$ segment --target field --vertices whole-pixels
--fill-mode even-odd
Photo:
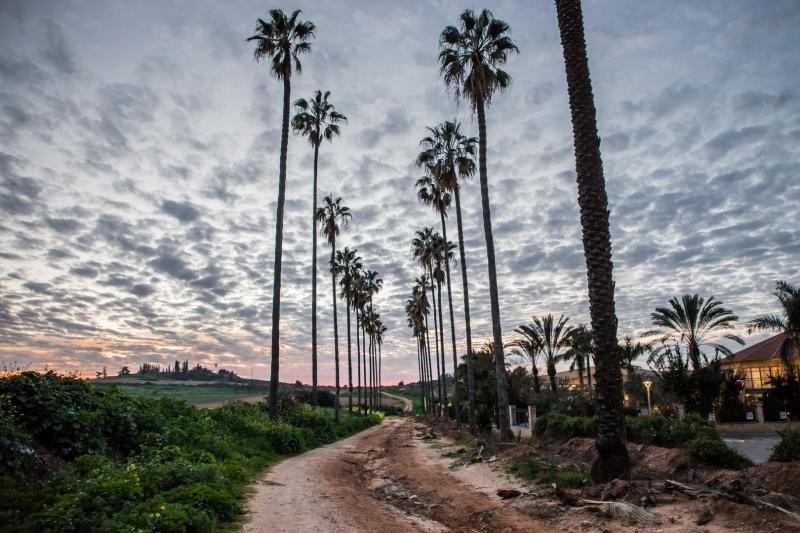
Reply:
[[[267,394],[266,390],[255,390],[242,386],[219,384],[199,384],[183,383],[179,384],[171,383],[166,384],[154,383],[146,383],[138,384],[117,382],[113,384],[131,395],[152,398],[157,398],[165,396],[169,396],[200,406],[207,404],[224,402],[232,400],[239,400],[263,398]],[[107,384],[97,384],[102,387],[108,387],[113,385]]]

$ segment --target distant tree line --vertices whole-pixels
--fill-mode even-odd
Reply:
[[[215,372],[211,369],[204,367],[198,363],[195,367],[190,368],[189,359],[183,361],[175,360],[174,365],[163,366],[147,362],[140,364],[137,375],[167,374],[171,379],[180,380],[198,380],[217,381],[240,382],[246,381],[234,372],[223,368]],[[123,366],[117,374],[121,376],[126,375],[131,375],[129,366]]]

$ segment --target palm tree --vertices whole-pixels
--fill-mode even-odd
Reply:
[[[419,296],[418,288],[413,286],[411,297],[407,300],[405,305],[408,321],[408,325],[412,330],[412,336],[417,339],[417,352],[420,389],[420,399],[423,410],[427,412],[428,400],[426,380],[426,374],[424,362],[424,352],[425,348],[424,343],[424,322],[423,317],[424,313]]]
[[[762,315],[755,318],[748,324],[748,333],[767,331],[776,331],[784,334],[780,352],[781,359],[787,371],[787,375],[791,380],[793,376],[790,363],[791,354],[800,355],[800,286],[783,281],[777,281],[775,294],[782,308],[783,315]]]
[[[612,269],[608,203],[596,124],[596,112],[589,73],[580,0],[556,0],[557,15],[564,57],[573,133],[581,224],[587,272],[591,325],[595,355],[599,428],[596,444],[598,456],[591,469],[591,477],[596,482],[607,482],[613,478],[630,478],[630,460],[624,443],[623,390],[622,376],[618,357],[617,320],[615,309]]]
[[[318,404],[317,335],[317,235],[315,222],[317,209],[317,194],[319,149],[323,140],[332,141],[334,137],[340,135],[339,123],[348,121],[343,114],[337,112],[332,104],[327,101],[331,91],[323,93],[317,90],[311,100],[300,99],[295,102],[296,113],[291,121],[293,129],[297,134],[307,137],[314,151],[312,226],[314,227],[312,241],[312,300],[311,305],[312,327],[312,394],[314,406]]]
[[[623,337],[622,341],[619,345],[619,356],[621,365],[630,376],[635,370],[634,361],[648,352],[652,349],[651,343],[643,343],[639,341],[634,342],[632,338],[628,335]]]
[[[733,329],[738,317],[722,306],[722,302],[712,296],[707,300],[696,294],[692,295],[687,294],[679,298],[672,298],[669,302],[669,307],[658,307],[651,315],[653,325],[659,329],[646,332],[644,336],[657,336],[662,345],[652,351],[650,361],[657,363],[664,354],[668,343],[682,346],[695,371],[709,362],[708,358],[703,351],[704,347],[712,348],[716,354],[732,356],[733,352],[726,346],[713,340],[719,337],[743,345],[744,341],[737,335],[725,332]]]
[[[378,403],[379,407],[382,407],[382,347],[384,335],[388,329],[382,320],[378,319],[375,330],[376,332],[376,337],[378,352],[377,378],[378,394]]]
[[[570,370],[578,369],[580,389],[584,388],[583,374],[586,370],[588,388],[590,392],[592,388],[592,354],[593,350],[591,333],[590,329],[582,325],[578,325],[572,332],[569,342],[569,349],[563,360],[570,361]]]
[[[285,198],[291,83],[292,68],[299,74],[302,68],[299,58],[301,54],[310,52],[311,46],[310,40],[315,34],[315,25],[308,21],[298,21],[299,10],[294,11],[289,17],[279,9],[274,9],[269,12],[269,23],[259,18],[255,29],[256,33],[246,40],[256,42],[254,57],[257,62],[268,57],[271,61],[270,71],[279,80],[283,80],[283,107],[279,169],[279,179],[276,224],[272,313],[270,393],[269,415],[273,420],[278,418],[277,405],[279,374],[279,357],[280,343],[279,334],[283,223]]]
[[[459,179],[467,179],[475,173],[475,146],[478,141],[475,137],[467,137],[460,134],[460,123],[447,121],[433,128],[428,128],[429,135],[422,139],[421,144],[422,149],[417,159],[417,164],[427,168],[441,189],[451,194],[455,201],[464,306],[467,352],[466,363],[467,369],[468,421],[471,434],[476,434],[476,388],[472,360],[472,346],[468,280],[463,231]],[[451,302],[450,286],[448,279],[448,296]],[[443,235],[446,235],[443,221]],[[451,303],[451,324],[453,324]],[[455,401],[459,406],[459,397]]]
[[[556,364],[565,358],[570,345],[573,328],[567,324],[569,318],[562,315],[556,322],[553,315],[549,314],[541,317],[534,316],[532,323],[519,326],[515,331],[530,343],[537,347],[544,357],[551,388],[553,395],[558,399],[558,390],[556,378]]]
[[[450,205],[451,195],[441,186],[440,182],[431,176],[423,176],[416,181],[417,195],[419,201],[430,206],[440,215],[442,230],[442,244],[443,248],[440,259],[444,262],[445,268],[444,272],[446,277],[451,336],[454,377],[457,366],[457,353],[454,318],[451,288],[450,267],[452,260],[452,253],[449,249],[456,247],[447,241],[446,224],[447,209]],[[458,385],[454,391],[455,415],[456,423],[461,424],[461,405]],[[442,355],[444,368],[444,340],[442,334]],[[445,404],[447,399],[445,393]],[[444,250],[446,246],[449,250]]]
[[[512,354],[530,362],[532,370],[534,393],[539,394],[541,391],[541,386],[539,378],[538,359],[542,352],[542,348],[537,339],[526,338],[520,339],[514,339],[505,345],[512,348]]]
[[[360,256],[357,255],[357,250],[346,247],[336,253],[335,267],[341,276],[339,283],[341,290],[341,295],[346,301],[347,316],[348,360],[348,380],[349,396],[348,400],[349,414],[352,415],[352,400],[353,392],[352,369],[351,317],[350,311],[355,297],[354,288],[356,278],[363,267]]]
[[[428,299],[428,280],[424,274],[415,279],[412,293],[419,309],[422,331],[424,352],[423,355],[423,367],[429,384],[426,386],[428,397],[428,411],[432,413],[433,405],[434,391],[433,386],[430,343],[428,321],[428,316],[430,309],[430,302]]]
[[[361,364],[362,348],[360,340],[360,333],[364,325],[363,317],[364,309],[367,301],[366,294],[366,285],[363,272],[358,272],[353,281],[353,308],[355,312],[356,324],[357,368],[357,379],[358,407],[365,414],[365,405],[362,401]],[[366,378],[363,385],[366,389]]]
[[[367,301],[372,307],[373,297],[382,289],[383,281],[379,276],[379,272],[372,270],[366,270],[363,274],[364,284],[365,306]],[[365,366],[365,373],[366,371],[366,364]],[[366,384],[366,377],[365,382]]]
[[[506,91],[510,83],[511,77],[500,68],[507,60],[509,53],[519,51],[509,36],[509,27],[505,22],[494,18],[490,11],[484,9],[478,14],[471,10],[465,10],[460,17],[459,27],[449,26],[444,29],[439,39],[440,51],[439,57],[440,71],[446,85],[454,90],[457,97],[466,97],[477,116],[479,125],[479,173],[487,257],[495,363],[496,368],[500,434],[502,442],[510,442],[513,437],[510,428],[508,405],[507,379],[504,360],[494,248],[490,211],[486,155],[487,139],[485,107],[490,104],[494,93]]]
[[[323,199],[323,207],[317,208],[316,221],[321,225],[321,232],[331,247],[331,255],[329,263],[332,280],[332,291],[333,313],[335,347],[334,351],[335,357],[335,372],[336,390],[335,419],[337,423],[340,419],[340,385],[338,329],[336,294],[337,287],[335,262],[336,252],[336,238],[339,234],[341,229],[346,226],[351,218],[350,209],[342,205],[342,200],[339,196],[335,200],[329,195]]]
[[[427,227],[417,231],[412,241],[412,252],[413,256],[419,263],[423,270],[426,270],[430,280],[431,301],[433,306],[435,349],[438,381],[437,386],[439,403],[442,401],[442,382],[439,361],[439,345],[437,309],[434,280],[434,268],[436,252],[436,248],[435,235],[432,228]]]

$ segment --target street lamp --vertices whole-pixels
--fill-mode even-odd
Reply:
[[[645,386],[647,392],[648,414],[648,415],[652,415],[651,400],[651,393],[650,395],[651,388],[653,384],[652,380],[648,379],[647,379],[643,381],[643,385]]]

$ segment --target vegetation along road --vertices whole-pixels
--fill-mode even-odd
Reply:
[[[380,531],[402,532],[423,531],[554,531],[551,526],[509,508],[496,494],[497,487],[509,487],[508,481],[487,470],[479,472],[453,471],[447,467],[452,464],[424,441],[425,428],[410,417],[388,417],[381,424],[349,438],[284,461],[273,468],[257,483],[255,493],[248,505],[249,517],[243,528],[245,532]]]

